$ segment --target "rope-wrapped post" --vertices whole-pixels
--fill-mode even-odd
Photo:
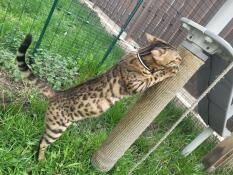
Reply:
[[[151,123],[155,118],[166,106],[175,96],[176,94],[185,84],[192,76],[204,63],[204,62],[195,56],[187,50],[183,48],[178,48],[179,53],[183,60],[182,64],[181,64],[179,73],[174,77],[166,80],[162,82],[158,85],[154,86],[147,90],[135,104],[129,110],[123,117],[112,131],[108,137],[97,151],[92,158],[92,164],[98,169],[103,172],[109,171],[122,156],[125,152],[135,141],[141,134]]]

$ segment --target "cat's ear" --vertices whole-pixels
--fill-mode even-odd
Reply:
[[[146,38],[149,43],[152,43],[156,41],[158,39],[156,37],[148,33],[145,33]]]
[[[145,33],[146,38],[149,43],[155,43],[157,41],[164,42],[162,43],[167,43],[167,42],[159,38],[157,38],[157,37],[152,35],[148,33]]]

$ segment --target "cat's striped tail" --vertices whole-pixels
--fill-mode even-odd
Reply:
[[[18,67],[23,77],[24,78],[26,79],[32,84],[36,87],[38,88],[38,89],[45,97],[50,98],[51,98],[56,95],[56,93],[52,88],[52,87],[47,84],[48,83],[44,81],[39,78],[40,77],[35,76],[27,64],[25,60],[25,57],[27,50],[32,42],[32,36],[31,34],[27,34],[27,35],[22,43],[18,49],[16,60]]]

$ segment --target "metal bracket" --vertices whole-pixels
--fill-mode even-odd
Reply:
[[[186,48],[196,55],[205,62],[208,58],[208,55],[212,55],[216,54],[223,59],[227,61],[233,61],[233,49],[229,43],[222,38],[216,34],[210,31],[204,27],[194,22],[193,21],[183,17],[184,18],[181,18],[182,23],[182,27],[188,30],[188,34],[185,41],[181,45]]]

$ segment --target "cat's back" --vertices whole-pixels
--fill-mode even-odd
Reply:
[[[111,80],[113,75],[112,70],[113,68],[108,71],[104,73],[86,81],[80,84],[63,91],[58,91],[54,97],[50,99],[50,102],[60,102],[66,100],[73,100],[77,99],[79,100],[84,99],[84,100],[89,97],[92,98],[96,97],[98,93],[101,93]]]

